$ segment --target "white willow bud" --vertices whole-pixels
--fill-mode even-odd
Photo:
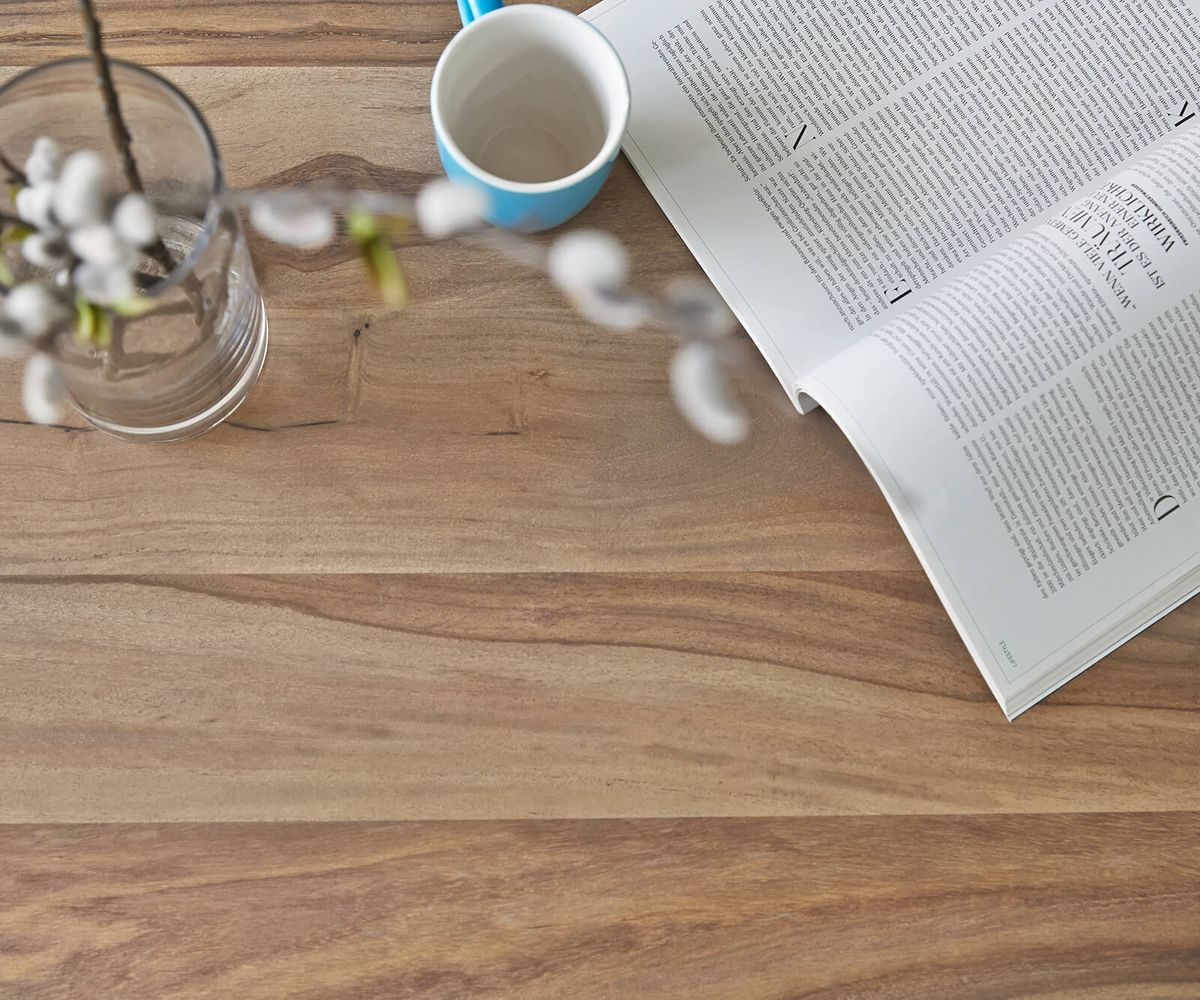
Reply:
[[[57,360],[45,353],[35,353],[26,364],[22,384],[22,402],[26,413],[32,421],[41,424],[51,424],[59,422],[64,416],[67,393],[62,370]]]
[[[69,317],[69,311],[58,296],[46,285],[34,282],[27,282],[11,288],[4,300],[4,315],[17,325],[26,337],[35,338],[50,332]]]
[[[16,195],[15,204],[19,217],[35,229],[46,232],[57,231],[52,209],[55,198],[56,186],[50,182],[42,182],[21,188]]]
[[[561,289],[572,294],[602,289],[617,289],[624,285],[628,276],[628,257],[620,241],[610,234],[595,230],[579,230],[565,235],[556,240],[549,252],[548,265],[550,276]]]
[[[612,329],[621,330],[631,330],[646,323],[651,317],[644,302],[635,296],[620,293],[597,290],[572,294],[572,301],[581,315],[592,323]]]
[[[74,227],[101,220],[104,215],[105,203],[108,192],[105,167],[99,155],[89,150],[81,150],[70,155],[64,162],[55,192],[54,203],[54,213],[60,223],[67,227]]]
[[[488,206],[488,197],[484,192],[472,186],[441,178],[427,183],[418,194],[415,201],[415,211],[420,229],[432,239],[445,239],[458,234],[479,228],[483,223]]]
[[[68,238],[70,247],[80,259],[103,268],[117,268],[132,269],[136,262],[136,252],[118,236],[113,227],[102,223],[92,223],[80,227],[71,231]]]
[[[29,263],[36,267],[49,270],[59,267],[68,260],[67,248],[61,237],[51,236],[41,232],[29,234],[21,243],[22,254]]]
[[[24,172],[30,185],[51,182],[57,177],[63,162],[62,152],[57,142],[50,137],[42,136],[34,141],[30,155],[26,162]]]
[[[72,276],[76,290],[81,297],[90,302],[101,305],[106,305],[127,300],[134,296],[135,288],[131,273],[125,268],[107,268],[93,263],[83,262],[75,268]]]
[[[747,436],[750,424],[748,416],[729,392],[715,347],[707,342],[695,341],[682,346],[672,359],[670,371],[670,384],[673,398],[678,409],[694,429],[713,442],[721,444],[735,444]]]
[[[134,192],[124,196],[118,204],[113,214],[112,221],[113,227],[122,240],[135,247],[146,247],[154,243],[158,237],[156,212],[150,202],[144,195]]]
[[[258,198],[252,204],[250,210],[250,221],[261,234],[275,242],[300,248],[314,248],[327,244],[335,235],[335,223],[332,213],[325,207],[314,203],[300,192],[289,194],[280,194]]]

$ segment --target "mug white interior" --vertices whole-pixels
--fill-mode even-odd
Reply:
[[[486,180],[497,179],[513,187],[552,185],[585,175],[615,154],[628,113],[628,88],[620,60],[595,28],[565,11],[526,3],[485,15],[463,30],[448,47],[435,73],[432,99],[434,116],[444,141]]]

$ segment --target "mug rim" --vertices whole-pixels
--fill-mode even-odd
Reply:
[[[543,4],[523,3],[515,6],[506,6],[480,16],[457,32],[443,51],[435,67],[430,90],[430,107],[435,134],[465,171],[487,185],[522,194],[541,194],[564,190],[590,177],[614,158],[620,147],[628,122],[631,101],[628,77],[623,63],[611,43],[594,25],[569,11]],[[442,117],[440,106],[440,85],[445,65],[463,38],[493,17],[514,15],[539,17],[548,15],[567,19],[587,29],[609,54],[617,67],[621,91],[621,109],[613,117],[603,145],[592,159],[571,174],[550,181],[528,182],[510,180],[488,172],[465,155],[453,138]]]

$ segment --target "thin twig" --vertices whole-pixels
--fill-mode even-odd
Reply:
[[[360,209],[374,214],[412,218],[415,212],[414,199],[409,196],[376,190],[350,189],[320,184],[306,186],[262,187],[227,189],[222,194],[223,206],[237,210],[250,210],[259,200],[299,201],[306,206],[319,206],[333,211],[342,212],[352,209]]]
[[[101,91],[105,109],[105,114],[113,144],[121,158],[122,168],[129,186],[135,192],[144,193],[144,188],[132,147],[132,138],[121,111],[119,98],[113,82],[109,60],[103,46],[103,37],[100,23],[91,0],[77,0],[84,24],[85,42],[92,55],[96,73],[96,81]]]
[[[14,164],[2,150],[0,150],[0,165],[6,172],[8,182],[24,187],[28,185],[28,179],[24,171]]]
[[[109,330],[109,342],[104,352],[104,374],[111,379],[120,371],[125,355],[124,344],[125,322],[124,317],[111,314],[108,316]]]
[[[222,204],[232,209],[250,209],[257,201],[277,199],[285,203],[289,200],[335,212],[359,209],[379,215],[400,217],[411,221],[415,214],[415,200],[409,196],[390,192],[341,188],[329,185],[313,185],[302,187],[260,187],[225,191]],[[659,296],[627,288],[607,290],[600,297],[601,303],[618,309],[624,307],[643,316],[648,324],[667,330],[683,341],[715,339],[702,330],[684,308]],[[452,238],[461,242],[490,249],[535,272],[549,273],[549,258],[546,246],[524,234],[497,227],[484,226],[477,229],[454,234]]]
[[[123,173],[131,190],[141,194],[146,193],[132,147],[133,139],[121,110],[120,101],[113,81],[110,62],[104,47],[102,30],[92,0],[77,0],[83,20],[85,42],[92,55],[110,134],[121,160]],[[202,321],[205,311],[201,284],[194,275],[188,275],[183,284],[183,289],[192,305],[198,323]],[[166,275],[170,275],[178,264],[160,236],[147,251],[148,255],[163,268]]]

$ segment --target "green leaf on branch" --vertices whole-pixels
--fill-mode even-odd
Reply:
[[[378,236],[362,244],[361,250],[373,282],[386,304],[393,308],[403,308],[408,302],[408,290],[406,278],[397,260],[391,242],[382,236]]]
[[[355,242],[360,243],[364,242],[379,235],[381,231],[379,223],[375,216],[365,210],[358,208],[351,208],[346,212],[345,219],[347,233]]]
[[[383,235],[393,239],[400,239],[409,233],[409,220],[403,216],[397,215],[378,216],[360,208],[351,208],[345,214],[345,227],[348,234],[356,241],[362,241],[378,235]]]
[[[75,335],[80,342],[104,349],[110,347],[112,342],[112,330],[110,317],[102,307],[78,298],[76,304]]]
[[[2,254],[0,256],[0,283],[6,286],[12,286],[15,281],[15,277],[7,261]]]
[[[156,301],[148,296],[136,296],[131,298],[116,301],[110,304],[112,311],[122,316],[133,318],[145,315],[153,311],[157,306]]]
[[[386,304],[393,308],[403,308],[408,302],[408,288],[405,276],[396,258],[390,236],[402,234],[402,220],[391,219],[382,221],[370,213],[360,209],[351,209],[346,214],[346,228],[349,235],[356,244],[373,283]]]
[[[14,223],[7,223],[0,234],[0,241],[7,242],[21,242],[28,236],[33,234],[36,231],[31,227],[22,223]]]

